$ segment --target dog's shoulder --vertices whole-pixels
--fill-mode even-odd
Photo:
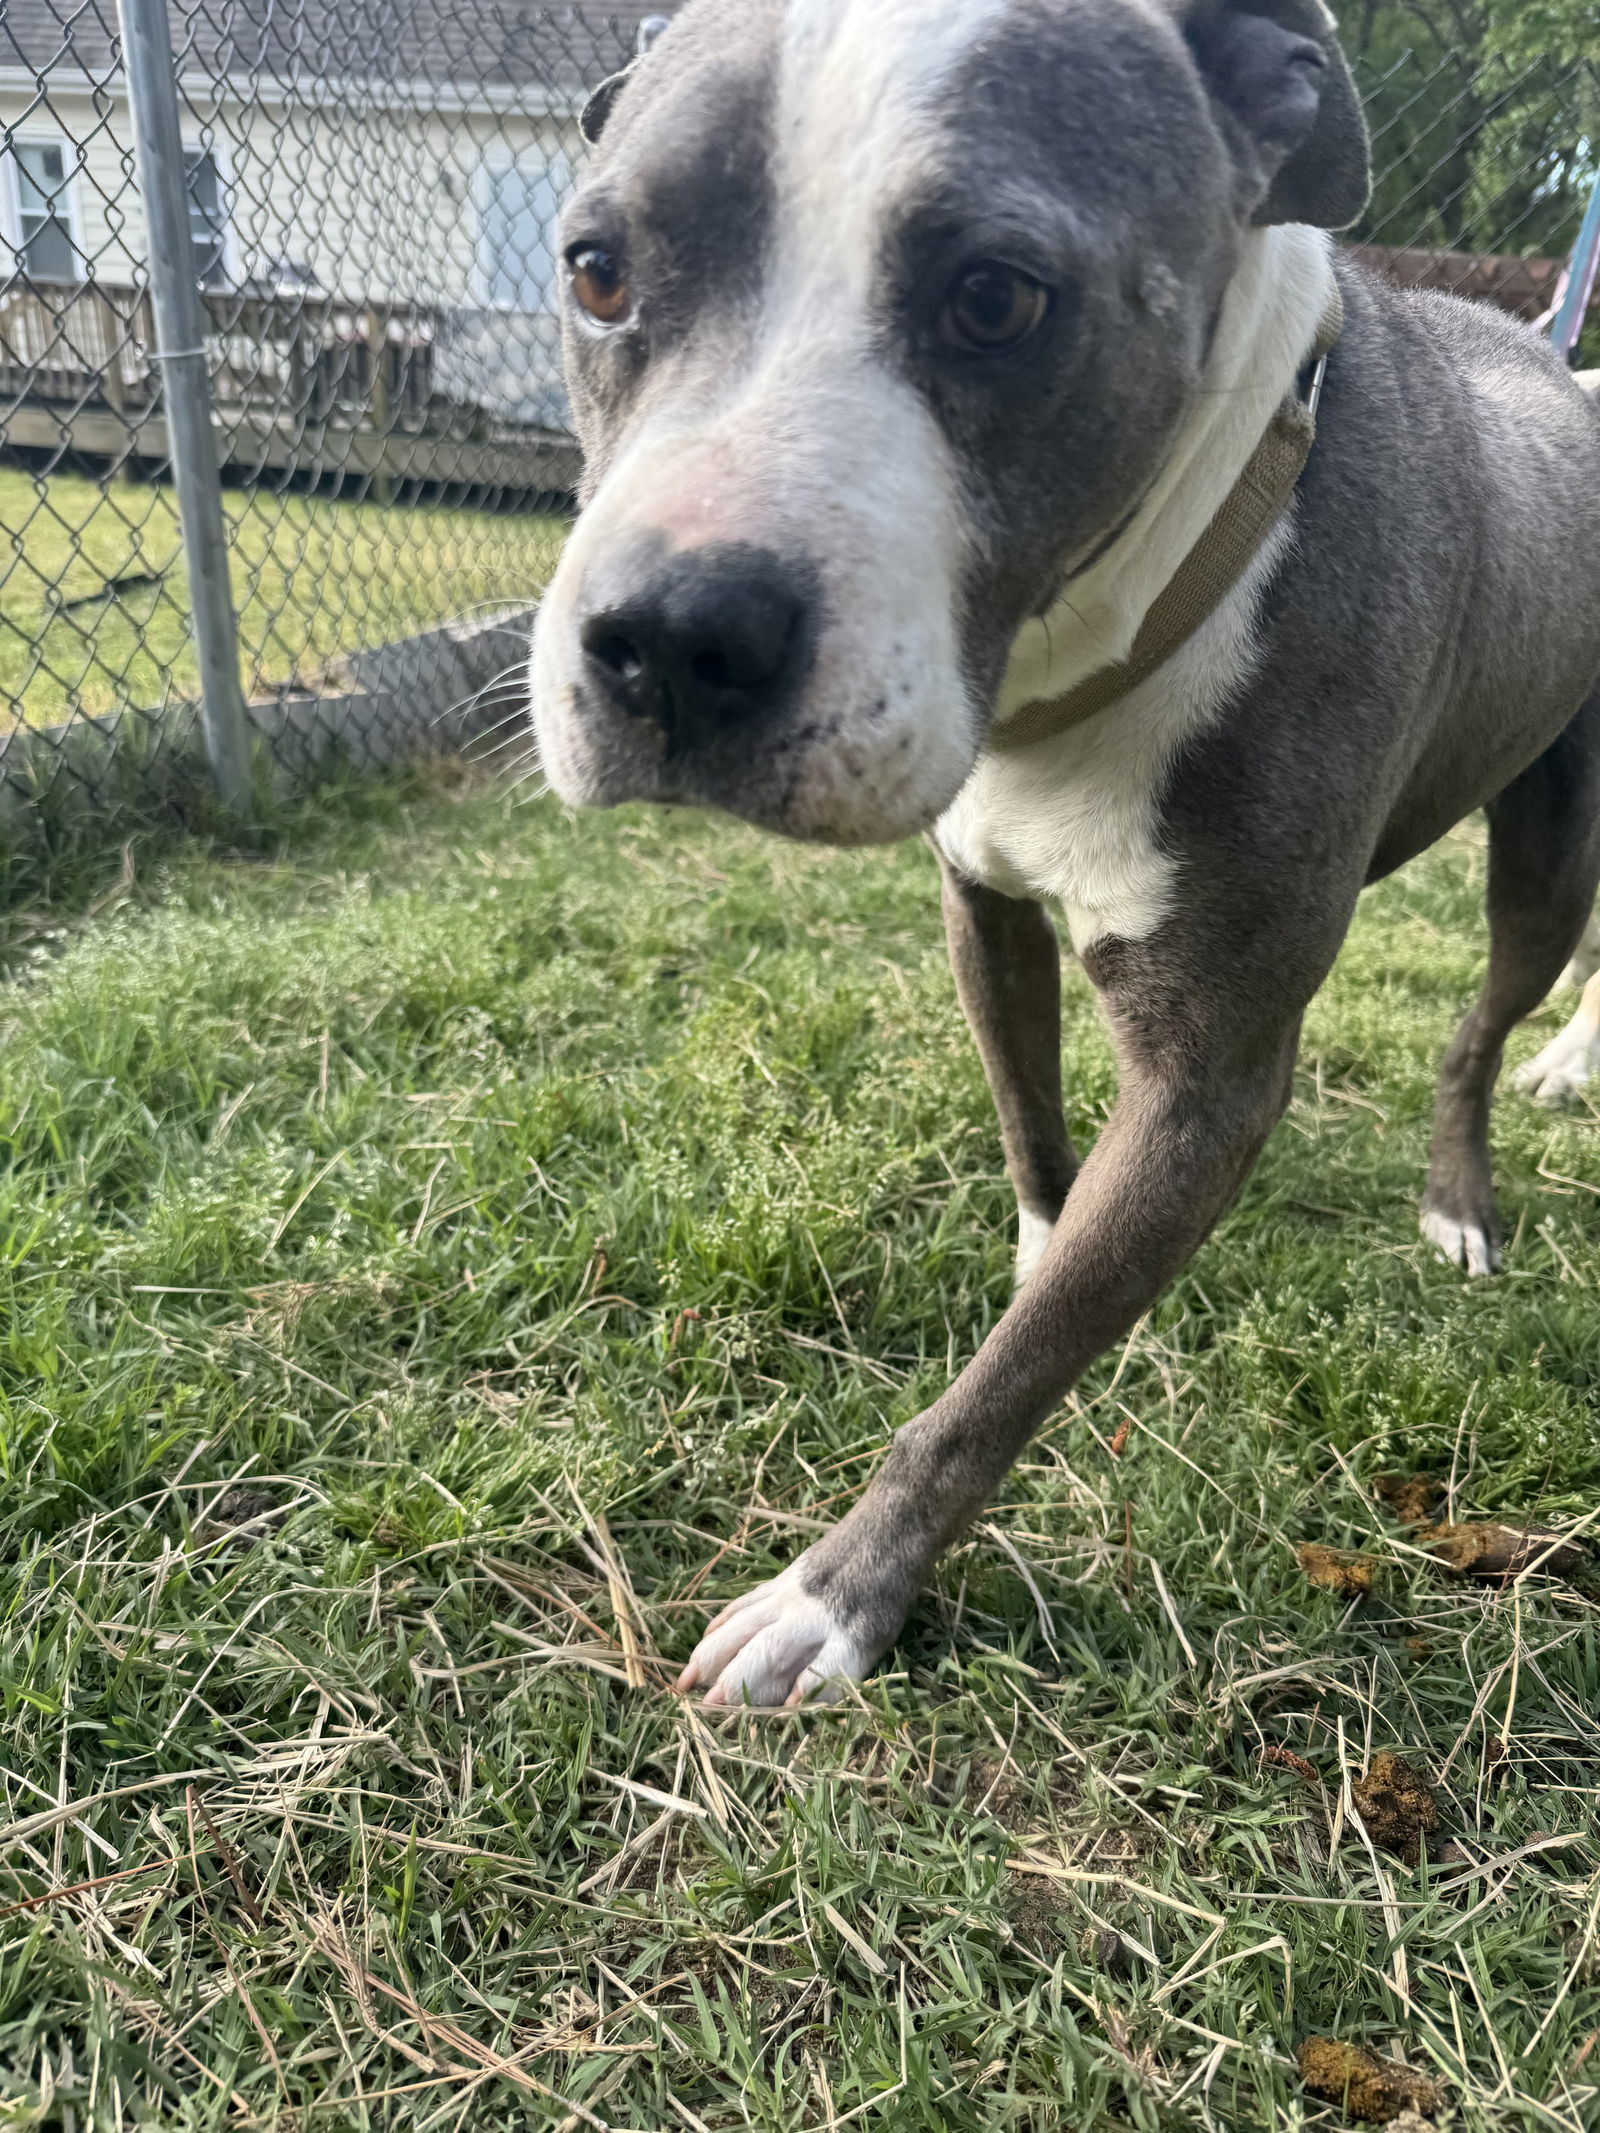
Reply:
[[[1386,373],[1403,403],[1423,394],[1434,404],[1457,400],[1480,433],[1486,412],[1550,433],[1552,428],[1600,451],[1600,423],[1595,420],[1597,402],[1579,389],[1573,375],[1541,330],[1496,306],[1440,291],[1397,287],[1351,254],[1338,256],[1336,270],[1346,309],[1345,342],[1371,386],[1374,371]]]

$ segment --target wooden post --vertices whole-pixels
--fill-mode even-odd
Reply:
[[[394,498],[394,480],[387,468],[392,426],[392,416],[388,356],[388,315],[373,305],[364,314],[363,327],[371,368],[368,400],[370,421],[377,438],[376,466],[370,483],[370,492],[376,502],[385,507],[392,505]]]

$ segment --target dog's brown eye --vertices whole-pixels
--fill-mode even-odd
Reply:
[[[984,262],[969,269],[954,283],[941,318],[941,334],[947,343],[969,353],[1000,354],[1022,344],[1041,327],[1050,309],[1050,291],[1026,272],[998,262]]]
[[[584,245],[574,249],[568,256],[574,294],[583,311],[598,324],[615,327],[626,319],[631,307],[630,291],[620,263],[613,253],[600,246]]]

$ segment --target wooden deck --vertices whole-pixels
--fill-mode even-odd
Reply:
[[[236,477],[295,475],[316,480],[521,495],[573,493],[578,483],[581,456],[564,431],[514,422],[438,390],[435,357],[445,314],[416,307],[352,303],[319,296],[206,291],[218,458]],[[15,283],[0,292],[0,449],[67,455],[143,472],[169,457],[147,292],[102,284],[54,287]]]
[[[573,439],[559,433],[514,431],[474,439],[429,432],[382,433],[370,425],[300,424],[268,412],[227,410],[216,417],[219,459],[226,470],[242,478],[265,474],[462,489],[570,496],[577,488],[581,459]],[[142,413],[134,423],[102,407],[63,408],[35,403],[15,409],[0,420],[0,448],[68,454],[141,472],[158,470],[168,458],[166,423],[158,411]]]

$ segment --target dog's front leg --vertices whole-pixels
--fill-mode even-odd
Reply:
[[[1018,1201],[1019,1234],[1015,1278],[1018,1289],[1032,1277],[1044,1254],[1079,1167],[1065,1126],[1061,1079],[1061,951],[1052,922],[1040,903],[1013,899],[973,881],[940,853],[946,935],[958,992],[981,1056],[996,1108],[1008,1172]]]
[[[937,1403],[898,1434],[876,1478],[851,1513],[777,1579],[736,1601],[713,1623],[680,1680],[680,1690],[706,1688],[713,1704],[793,1705],[840,1677],[861,1678],[892,1643],[933,1564],[987,1501],[1028,1441],[1090,1361],[1129,1331],[1192,1254],[1237,1193],[1287,1102],[1298,1035],[1298,1012],[1264,1026],[1259,1007],[1218,1001],[1178,1019],[1149,1013],[1151,991],[1129,968],[1126,983],[1105,988],[1124,1069],[1120,1101],[1072,1189],[1039,1268],[963,1375]],[[1104,961],[1138,964],[1118,952]]]

